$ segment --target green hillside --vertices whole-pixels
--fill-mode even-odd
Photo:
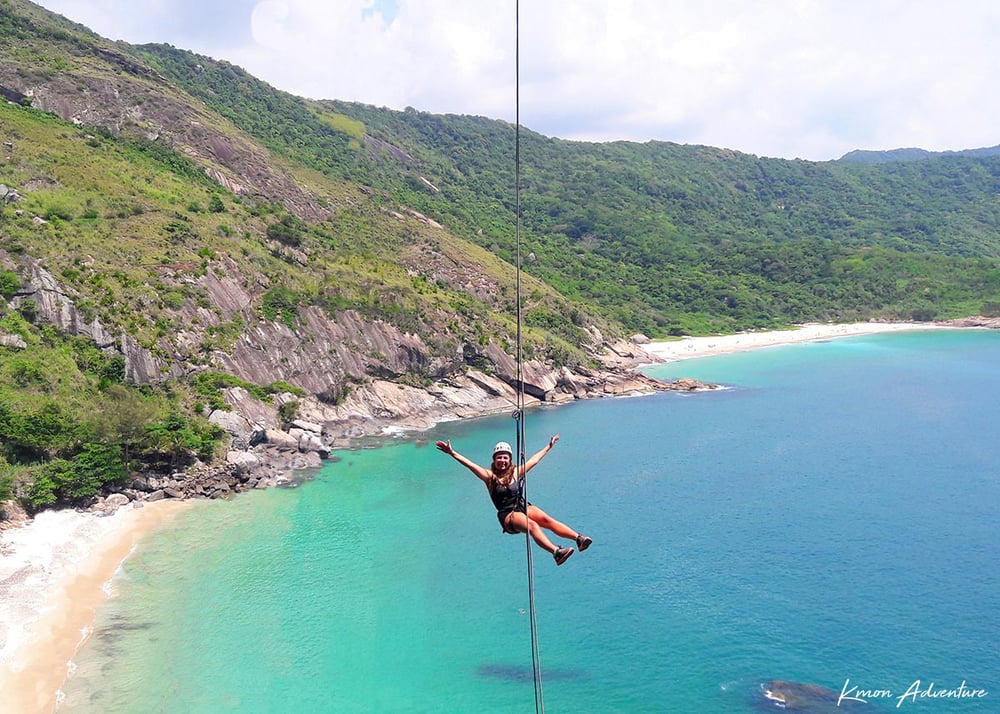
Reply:
[[[41,111],[5,103],[0,106],[0,132],[9,153],[0,167],[0,185],[18,188],[18,200],[0,204],[0,335],[21,347],[0,349],[0,485],[12,478],[34,484],[21,495],[34,506],[77,500],[95,493],[106,481],[83,474],[77,462],[99,446],[114,455],[105,464],[118,479],[125,460],[173,468],[213,455],[219,431],[204,421],[205,407],[219,408],[218,388],[241,385],[266,402],[275,391],[296,391],[292,385],[253,384],[224,374],[213,377],[213,353],[226,352],[255,321],[279,321],[305,335],[299,311],[312,306],[332,317],[347,309],[366,320],[391,324],[450,355],[466,344],[485,345],[492,336],[513,334],[513,291],[505,288],[486,303],[419,273],[416,255],[442,256],[450,266],[475,265],[474,273],[512,286],[512,269],[489,253],[418,222],[392,217],[379,206],[386,200],[335,182],[323,184],[325,202],[341,206],[329,219],[309,225],[279,205],[252,197],[235,197],[208,179],[189,159],[157,143],[70,124]],[[151,384],[133,384],[113,348],[98,349],[87,337],[64,334],[41,321],[35,298],[22,298],[30,265],[38,265],[57,278],[85,322],[98,321],[113,334],[124,334],[166,365],[176,364],[184,376]],[[585,360],[575,345],[578,327],[570,321],[545,331],[528,326],[524,335],[529,355],[570,362]],[[581,314],[542,286],[529,281],[528,315]],[[204,282],[210,278],[237,282],[253,301],[234,314],[218,304]],[[345,394],[357,378],[346,374],[330,386],[332,394]],[[419,371],[398,376],[403,383],[430,383],[430,375]]]
[[[550,139],[524,129],[521,136],[522,212],[528,270],[572,299],[594,306],[629,329],[658,335],[736,330],[806,321],[872,318],[928,319],[976,313],[1000,296],[997,262],[1000,251],[1000,156],[946,155],[912,163],[869,164],[766,159],[724,150],[659,142],[594,144]],[[312,102],[275,90],[235,67],[166,46],[150,45],[139,49],[152,65],[276,152],[328,174],[374,186],[444,223],[452,231],[512,261],[514,212],[514,129],[507,123],[482,118],[396,111],[337,101]]]

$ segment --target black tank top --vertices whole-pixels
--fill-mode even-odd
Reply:
[[[525,505],[523,495],[523,478],[516,478],[513,483],[508,485],[502,484],[495,476],[490,484],[489,491],[491,499],[498,512],[514,510],[525,510]]]

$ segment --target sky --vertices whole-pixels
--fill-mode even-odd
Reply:
[[[818,161],[833,160],[854,149],[881,150],[916,147],[939,152],[1000,145],[1000,3],[995,0],[472,0],[34,0],[107,38],[135,44],[161,42],[237,65],[275,87],[303,97],[355,101],[388,108],[484,116],[513,122],[546,136],[589,141],[666,141],[726,148],[760,156]]]

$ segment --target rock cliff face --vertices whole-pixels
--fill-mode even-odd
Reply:
[[[13,308],[33,300],[39,321],[55,325],[69,334],[89,336],[100,348],[124,355],[127,379],[136,383],[150,383],[207,369],[230,373],[248,382],[264,385],[282,380],[309,393],[303,404],[320,423],[380,421],[384,426],[422,424],[497,410],[516,403],[519,372],[515,359],[492,340],[484,349],[455,342],[451,353],[436,352],[417,335],[405,333],[386,322],[365,320],[354,310],[343,310],[332,318],[316,306],[302,307],[295,330],[282,322],[262,320],[251,307],[255,299],[242,287],[237,265],[223,260],[224,279],[213,269],[197,280],[209,295],[214,311],[190,303],[177,310],[178,321],[188,327],[161,338],[155,354],[124,334],[111,334],[97,318],[87,320],[75,306],[74,295],[33,259],[18,260],[0,251],[0,264],[19,268],[28,278],[10,303]],[[636,365],[658,361],[631,341],[609,342],[595,329],[591,330],[593,356],[604,364],[602,369],[554,367],[533,359],[523,362],[520,377],[529,402],[559,402],[571,399],[672,388],[631,370]],[[247,325],[228,350],[216,349],[196,366],[189,358],[210,327],[241,317]],[[274,414],[248,406],[246,397],[234,398],[232,405],[255,420],[276,424]],[[427,377],[427,387],[416,387],[394,381],[413,373]],[[470,355],[489,366],[486,372],[467,365]]]
[[[589,329],[592,355],[601,368],[553,366],[534,360],[525,361],[519,375],[516,360],[493,341],[482,348],[454,341],[447,352],[429,346],[419,337],[380,321],[367,321],[350,309],[330,316],[316,307],[301,308],[295,330],[282,322],[261,319],[235,263],[224,258],[197,280],[214,309],[210,310],[190,301],[177,309],[178,321],[187,328],[162,337],[154,350],[144,348],[126,334],[113,334],[97,319],[86,320],[76,306],[73,293],[33,259],[0,253],[0,265],[26,277],[21,290],[9,301],[13,309],[33,300],[37,319],[75,335],[88,335],[101,349],[123,355],[127,379],[140,385],[208,369],[229,373],[253,384],[266,385],[282,380],[306,395],[277,394],[272,405],[263,403],[238,386],[224,391],[229,410],[214,411],[209,418],[231,435],[226,463],[214,471],[196,470],[192,478],[177,477],[161,483],[154,478],[134,485],[137,493],[145,491],[157,496],[220,495],[279,482],[290,470],[315,468],[336,449],[357,438],[426,429],[440,422],[516,410],[519,384],[523,382],[525,406],[671,389],[690,390],[712,386],[683,380],[667,385],[633,370],[638,365],[658,361],[632,341],[607,341],[596,328]],[[193,360],[209,328],[238,317],[246,324],[229,349],[216,349]],[[281,404],[294,401],[297,419],[286,430],[279,415]],[[425,383],[417,386],[399,380],[419,374]]]
[[[12,298],[11,305],[17,307],[29,300],[34,302],[40,321],[53,325],[68,334],[88,336],[100,349],[123,354],[126,364],[126,379],[140,384],[149,382],[169,376],[177,376],[183,372],[178,365],[162,364],[154,359],[150,351],[142,347],[126,334],[111,334],[97,318],[87,320],[75,305],[74,298],[52,275],[33,260],[15,262],[4,251],[0,251],[0,264],[12,267],[24,266],[21,271],[27,273],[27,279],[22,289]]]
[[[233,126],[174,88],[165,78],[135,58],[120,51],[94,46],[88,52],[77,49],[67,56],[72,62],[64,71],[32,80],[33,75],[18,70],[16,66],[0,66],[0,94],[30,102],[32,107],[54,114],[74,124],[106,128],[117,134],[126,133],[173,146],[204,168],[208,176],[237,195],[260,195],[281,203],[305,220],[318,220],[328,216],[332,208],[278,167],[265,150]]]
[[[268,384],[275,381],[285,381],[318,395],[334,395],[343,390],[346,380],[356,380],[372,375],[398,379],[407,373],[426,374],[433,377],[444,376],[460,362],[460,354],[455,360],[434,356],[418,336],[405,334],[391,325],[380,322],[366,322],[353,310],[344,310],[331,320],[319,308],[309,307],[299,311],[299,326],[295,330],[280,322],[260,322],[240,336],[229,353],[216,352],[212,356],[221,369],[256,384]]]

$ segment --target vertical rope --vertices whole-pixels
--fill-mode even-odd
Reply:
[[[520,127],[519,28],[519,0],[515,0],[515,213],[516,273],[516,339],[517,423],[516,446],[519,469],[523,472],[526,465],[525,430],[525,407],[522,336],[521,259],[520,156]],[[544,703],[536,611],[534,594],[533,557],[530,533],[526,530],[525,535],[533,673],[536,714],[544,714]],[[525,513],[527,518],[527,478],[522,485]]]

